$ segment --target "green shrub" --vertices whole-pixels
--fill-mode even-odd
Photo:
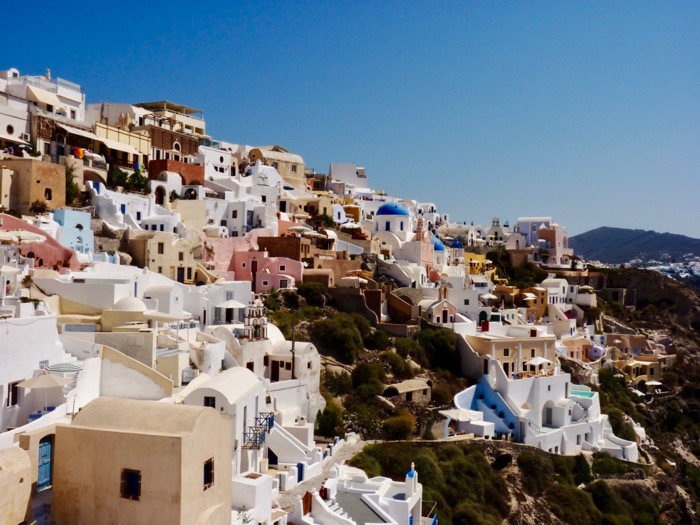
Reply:
[[[321,283],[315,282],[303,282],[297,285],[297,293],[304,298],[309,305],[320,307],[324,307],[329,297],[329,295],[327,287]]]
[[[607,410],[608,419],[616,436],[629,441],[636,441],[636,434],[631,424],[626,421],[623,412],[616,408],[609,408]]]
[[[647,468],[642,465],[621,460],[604,452],[597,452],[593,454],[593,463],[592,470],[595,475],[605,477],[611,477],[620,476],[635,471],[640,470],[648,474]]]
[[[611,515],[627,516],[627,512],[619,498],[616,494],[606,482],[602,480],[598,480],[588,485],[584,490],[591,494],[594,505],[607,517]],[[628,518],[624,518],[627,520],[631,523]]]
[[[347,321],[352,321],[359,332],[361,337],[363,340],[369,336],[372,330],[372,327],[369,321],[362,315],[358,313],[353,313],[349,314],[342,314],[350,317],[343,317]]]
[[[271,311],[275,311],[279,309],[282,305],[282,297],[280,293],[276,291],[273,291],[264,298],[263,303],[266,308]]]
[[[412,360],[419,364],[420,366],[425,367],[429,366],[429,362],[426,353],[416,340],[408,338],[396,338],[395,345],[396,351],[401,357],[405,359],[410,356]]]
[[[337,435],[342,432],[343,415],[343,411],[342,407],[332,400],[327,402],[325,409],[317,415],[316,425],[318,434],[327,437],[332,437]]]
[[[371,455],[363,453],[361,453],[354,456],[350,462],[352,466],[361,469],[366,473],[368,477],[376,477],[381,475],[382,471],[378,461]]]
[[[310,332],[312,341],[317,347],[321,353],[334,356],[340,361],[344,363],[350,364],[354,363],[357,358],[362,347],[362,342],[359,330],[348,314],[338,313],[331,317],[314,321],[310,327]]]
[[[390,345],[390,339],[386,332],[376,329],[364,338],[364,344],[367,349],[374,350],[378,350],[382,351],[387,349]]]
[[[367,399],[374,396],[379,395],[383,392],[386,377],[383,368],[378,363],[371,363],[363,361],[357,364],[351,375],[352,385],[356,390],[356,394],[362,399]]]
[[[457,347],[457,335],[453,331],[445,329],[429,329],[420,331],[416,339],[425,352],[428,358],[431,367],[460,372],[460,359]]]
[[[554,470],[557,476],[557,482],[573,485],[574,483],[573,472],[573,467],[574,461],[573,457],[567,456],[553,455],[551,459]]]
[[[652,492],[648,489],[637,485],[633,486],[621,484],[613,487],[613,489],[617,495],[620,502],[624,505],[631,520],[636,525],[660,525],[665,522],[661,518],[658,504]]]
[[[387,439],[398,440],[405,440],[410,439],[415,431],[416,422],[415,418],[411,413],[406,411],[395,416],[389,418],[384,421],[382,427],[385,435]]]
[[[414,377],[413,371],[410,365],[394,352],[388,351],[384,351],[380,356],[383,361],[388,364],[391,369],[391,371],[395,378],[400,380],[407,379]]]
[[[549,487],[545,494],[546,499],[553,513],[565,522],[571,525],[598,525],[602,520],[602,516],[600,512],[594,504],[591,495],[570,485],[558,484],[554,484]]]
[[[583,483],[583,484],[590,483],[593,479],[590,466],[587,459],[582,453],[574,457],[573,474],[574,482],[577,486]]]
[[[331,395],[335,396],[339,396],[347,394],[352,390],[352,380],[350,374],[343,372],[335,372],[327,370],[322,370],[321,375],[321,382]]]
[[[525,450],[519,456],[517,462],[521,472],[526,473],[523,477],[523,487],[526,492],[533,496],[540,496],[554,480],[554,471],[552,461],[547,457],[533,451]]]
[[[34,200],[31,204],[29,209],[30,213],[37,214],[41,214],[45,213],[49,210],[49,206],[45,201],[39,200]]]
[[[74,168],[71,166],[65,165],[65,199],[66,205],[70,205],[74,203],[75,199],[76,201],[80,195],[80,190],[78,185],[74,179]]]

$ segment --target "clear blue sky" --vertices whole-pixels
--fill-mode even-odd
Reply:
[[[36,10],[16,9],[0,23],[0,43],[4,58],[0,68],[17,67],[22,74],[42,74],[50,66],[53,75],[82,84],[89,101],[136,102],[166,99],[202,109],[212,137],[244,144],[280,144],[304,157],[308,165],[325,174],[331,161],[352,161],[366,167],[371,185],[399,196],[434,202],[454,219],[487,223],[494,215],[512,221],[522,215],[551,215],[573,235],[602,225],[663,231],[700,236],[700,2],[496,2],[319,2],[138,2],[127,0],[102,7],[69,1]]]

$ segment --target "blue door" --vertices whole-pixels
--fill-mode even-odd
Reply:
[[[52,483],[52,460],[53,436],[48,436],[41,439],[39,444],[38,463],[38,473],[37,490],[42,490],[51,487]]]
[[[304,479],[304,464],[300,462],[301,463],[297,463],[298,483],[301,483]]]

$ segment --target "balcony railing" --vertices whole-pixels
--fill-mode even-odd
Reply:
[[[274,412],[268,412],[266,413],[260,413],[255,419],[256,425],[264,428],[268,433],[274,426]]]
[[[264,444],[266,432],[264,427],[253,426],[248,428],[244,433],[243,448],[260,448]]]
[[[266,433],[270,432],[274,426],[274,412],[260,412],[255,418],[255,426],[249,427],[247,431],[244,432],[243,447],[246,448],[259,448],[264,444]]]

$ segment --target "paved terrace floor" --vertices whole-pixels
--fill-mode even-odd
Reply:
[[[318,490],[322,482],[329,477],[330,470],[334,465],[344,463],[362,450],[368,441],[358,441],[357,443],[351,444],[344,444],[342,448],[335,454],[331,458],[324,466],[321,473],[312,478],[306,480],[289,490],[282,493],[276,498],[279,503],[281,508],[287,511],[292,511],[294,501],[297,496],[302,496],[308,491],[313,489]]]

